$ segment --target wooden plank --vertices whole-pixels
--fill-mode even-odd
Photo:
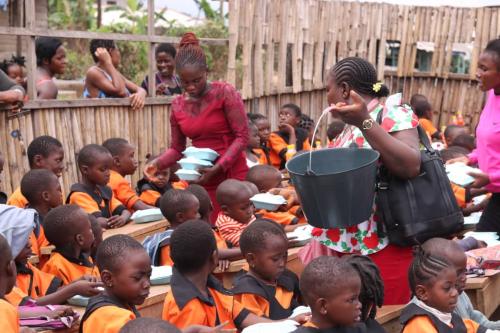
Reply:
[[[236,52],[238,44],[238,28],[239,18],[240,0],[229,0],[229,47],[228,54],[227,81],[236,87]]]
[[[105,239],[114,235],[120,234],[124,234],[134,238],[139,241],[141,241],[148,236],[158,232],[166,230],[169,225],[168,220],[162,220],[146,223],[142,223],[138,224],[133,221],[119,228],[113,229],[108,229],[103,232],[103,238]]]

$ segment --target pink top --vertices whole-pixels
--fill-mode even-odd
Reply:
[[[481,170],[489,175],[490,180],[490,184],[485,187],[489,192],[500,193],[500,96],[495,95],[493,89],[488,92],[487,101],[481,114],[479,123],[476,130],[477,143],[477,147],[469,156],[472,163],[477,162]]]

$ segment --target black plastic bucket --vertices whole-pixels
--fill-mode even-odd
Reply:
[[[310,157],[309,152],[297,155],[285,164],[300,200],[304,214],[311,225],[321,228],[340,228],[352,226],[367,220],[371,216],[376,183],[377,163],[380,154],[373,149],[355,148],[335,148],[312,151],[311,168],[312,172],[308,172]]]

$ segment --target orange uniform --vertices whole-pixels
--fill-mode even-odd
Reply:
[[[164,193],[169,190],[173,188],[169,182],[164,188],[158,188],[154,183],[150,182],[143,178],[137,184],[137,190],[139,194],[140,199],[145,203],[154,206],[159,207],[159,200]]]
[[[17,310],[14,306],[5,300],[0,298],[0,320],[2,328],[2,332],[7,333],[18,333],[20,328],[19,323],[19,318]]]
[[[117,172],[111,169],[110,174],[110,179],[108,183],[108,187],[112,189],[114,197],[124,205],[127,209],[132,210],[134,205],[140,200],[139,196],[137,194],[131,186],[127,179]]]
[[[437,132],[438,131],[434,126],[431,120],[424,118],[419,118],[419,123],[421,127],[426,131],[429,136],[431,136]]]
[[[262,209],[258,211],[257,210],[256,215],[261,217],[262,218],[271,220],[283,226],[299,224],[300,219],[296,216],[287,211],[286,212],[274,211],[268,211]]]
[[[56,291],[62,284],[62,280],[59,278],[51,274],[43,272],[37,268],[32,265],[28,262],[26,266],[20,265],[16,265],[17,269],[16,286],[25,293],[35,299],[52,293]]]
[[[187,188],[189,185],[186,181],[182,180],[181,180],[177,182],[174,182],[171,184],[174,189],[179,189],[183,190]]]
[[[269,285],[257,279],[253,276],[247,273],[237,278],[234,287],[232,291],[235,295],[235,299],[242,304],[242,306],[249,310],[257,316],[264,316],[274,320],[279,320],[287,318],[292,314],[294,308],[299,306],[300,293],[299,286],[299,278],[292,272],[286,269],[276,281],[276,285]]]
[[[226,329],[241,328],[242,323],[250,312],[242,306],[239,302],[235,300],[232,293],[223,288],[219,281],[214,276],[208,276],[207,289],[208,297],[201,293],[194,284],[186,278],[174,267],[171,282],[171,290],[167,295],[165,299],[162,315],[162,319],[167,321],[181,329],[185,328],[191,325],[201,325],[214,327],[227,321]]]
[[[84,211],[97,217],[109,218],[115,215],[119,215],[126,209],[119,200],[114,197],[112,189],[107,186],[97,186],[93,189],[83,184],[72,184],[70,193],[66,201],[67,204],[75,204],[81,207]]]
[[[258,158],[258,163],[262,165],[269,165],[271,164],[269,158],[269,153],[264,150],[265,149],[259,148],[255,148],[251,150]]]
[[[286,142],[285,139],[276,132],[274,132],[270,135],[268,144],[270,148],[270,152],[269,156],[270,164],[279,169],[284,169],[287,159],[286,154],[288,147],[289,143]],[[302,149],[295,148],[299,151],[307,151],[311,150],[311,146],[307,137],[306,137],[302,144]]]
[[[83,253],[82,253],[79,258],[73,258],[69,256],[65,256],[56,249],[52,253],[50,259],[45,264],[42,269],[42,271],[53,275],[61,279],[64,285],[70,284],[72,282],[79,279],[83,276],[88,275],[99,277],[99,273],[97,268],[93,263],[91,257]]]
[[[451,182],[451,186],[454,193],[454,195],[460,208],[465,208],[468,202],[472,201],[471,200],[470,190],[452,183]]]
[[[28,204],[28,200],[23,196],[21,192],[20,187],[18,187],[11,195],[8,200],[7,203],[9,205],[15,206],[19,208],[23,208],[24,210]]]
[[[28,304],[33,302],[33,299],[19,288],[16,285],[9,294],[5,295],[5,299],[11,304],[15,306],[24,305]]]
[[[134,306],[129,306],[122,304],[117,298],[105,294],[101,294],[90,299],[85,312],[81,320],[81,333],[92,333],[96,332],[103,333],[119,333],[120,329],[128,322],[141,316]]]

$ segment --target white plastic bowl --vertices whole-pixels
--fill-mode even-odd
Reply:
[[[190,170],[180,169],[174,173],[182,180],[190,181],[194,181],[198,180],[201,176],[201,174],[195,170]]]
[[[162,220],[164,217],[161,212],[162,211],[158,208],[151,208],[153,209],[140,210],[136,211],[131,217],[132,220],[136,223],[144,223]]]
[[[191,157],[212,162],[216,160],[219,155],[217,152],[212,149],[208,148],[199,148],[191,146],[186,149],[183,153],[185,157]]]
[[[151,284],[154,285],[160,285],[169,284],[172,274],[172,267],[168,266],[152,266],[152,273],[150,279]]]
[[[250,198],[256,209],[263,209],[269,211],[275,211],[282,205],[287,203],[286,199],[283,196],[270,194],[271,193],[259,193]]]
[[[200,159],[192,157],[188,157],[182,159],[178,162],[184,170],[197,170],[201,168],[207,167],[211,167],[214,165],[209,161]]]

